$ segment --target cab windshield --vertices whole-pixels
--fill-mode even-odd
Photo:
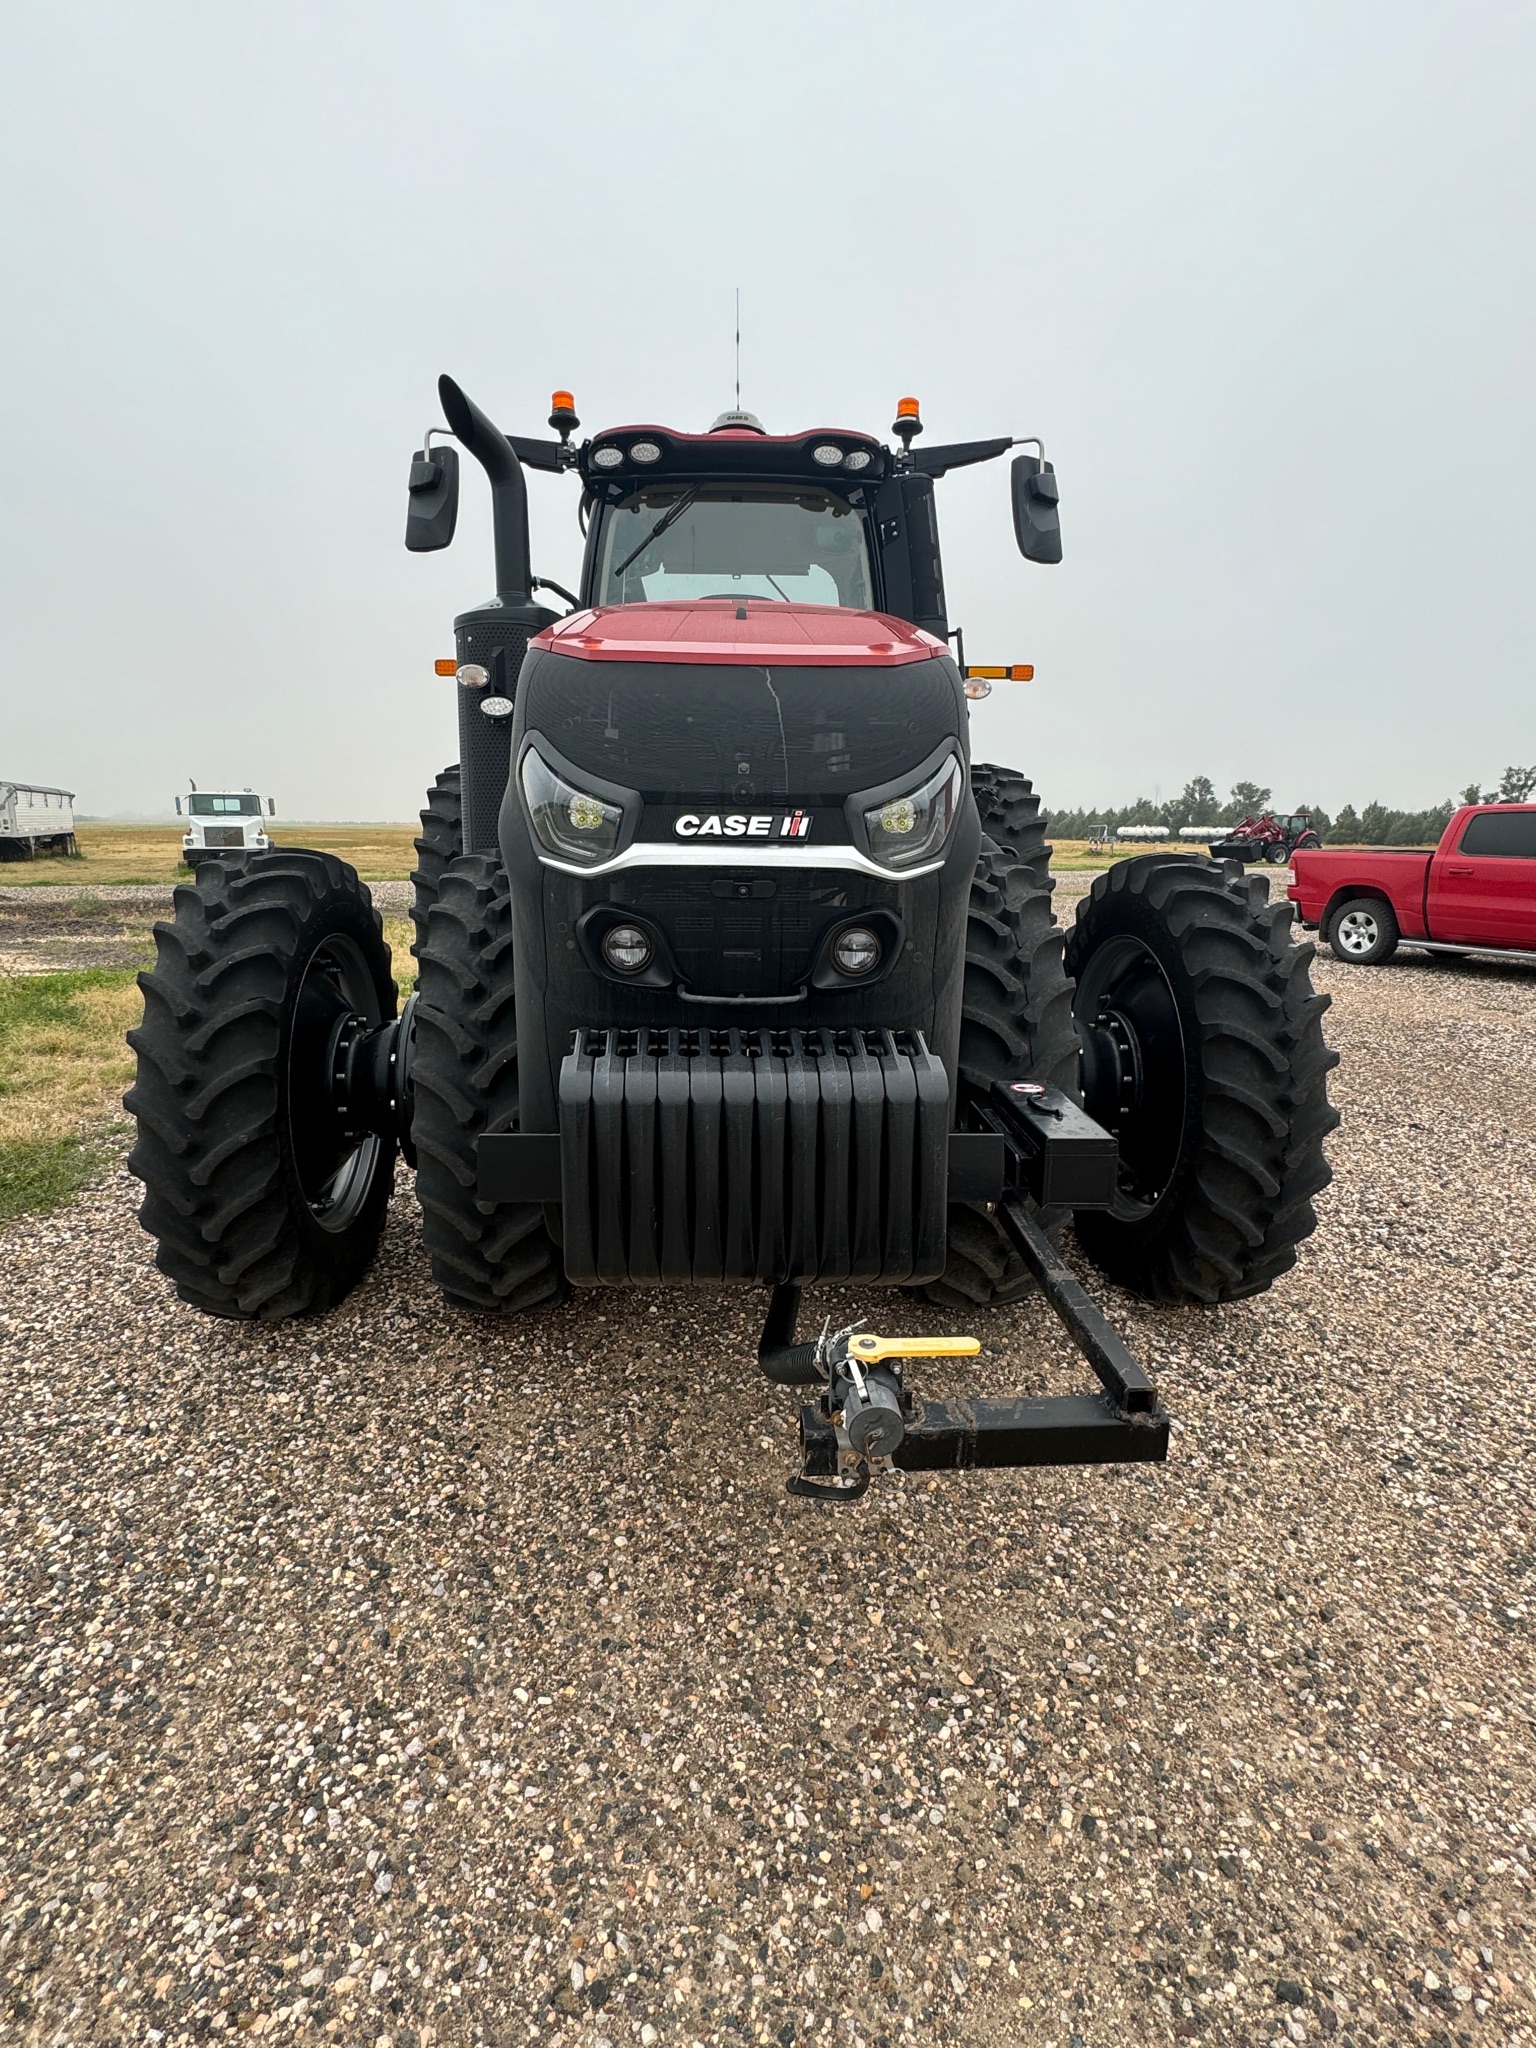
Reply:
[[[817,488],[670,484],[639,492],[606,510],[599,554],[596,602],[600,604],[744,597],[863,609],[873,606],[873,589],[863,519],[842,497]]]
[[[258,795],[251,794],[209,794],[197,793],[187,799],[189,814],[196,816],[234,815],[261,815],[261,801]]]

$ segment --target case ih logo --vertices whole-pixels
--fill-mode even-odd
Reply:
[[[719,837],[792,840],[808,838],[811,828],[811,814],[798,810],[785,814],[682,814],[674,821],[674,834],[680,838]]]

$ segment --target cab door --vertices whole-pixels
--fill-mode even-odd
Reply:
[[[1477,813],[1468,820],[1454,849],[1435,858],[1431,865],[1428,924],[1431,937],[1446,942],[1536,950],[1536,807],[1509,806]]]

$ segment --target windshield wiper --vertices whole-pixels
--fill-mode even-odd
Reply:
[[[699,487],[695,486],[688,489],[661,517],[646,535],[617,568],[609,572],[614,580],[620,579],[645,550],[673,524],[698,496]]]

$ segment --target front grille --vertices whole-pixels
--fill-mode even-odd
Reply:
[[[245,844],[244,829],[237,826],[216,826],[204,828],[204,841],[207,846],[219,848],[242,848]]]

